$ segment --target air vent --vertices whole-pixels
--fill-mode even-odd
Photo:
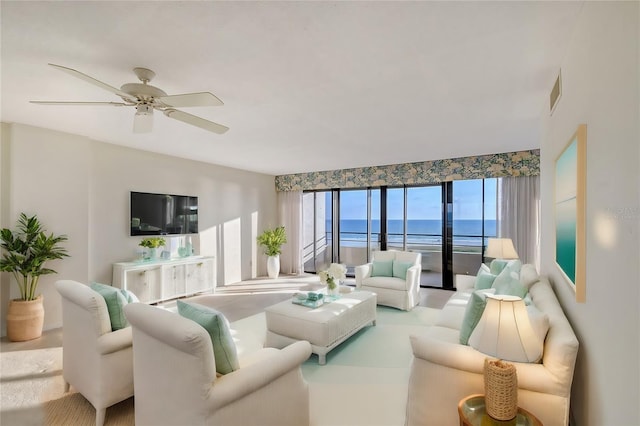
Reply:
[[[550,94],[550,113],[553,114],[553,112],[557,105],[561,96],[561,72],[559,72],[556,80],[552,90]]]

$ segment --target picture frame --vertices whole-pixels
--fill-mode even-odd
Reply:
[[[555,236],[555,261],[560,271],[575,292],[576,301],[583,304],[586,300],[586,153],[586,146],[587,128],[586,124],[580,124],[555,161],[554,202]]]

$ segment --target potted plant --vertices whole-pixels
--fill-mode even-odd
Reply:
[[[281,252],[281,246],[287,242],[286,234],[284,225],[273,229],[267,229],[257,238],[257,242],[262,246],[264,246],[264,253],[268,256],[267,263],[267,270],[269,278],[275,279],[279,276],[280,265],[279,256]]]
[[[17,223],[17,228],[15,232],[5,228],[0,231],[1,246],[4,251],[0,264],[0,271],[11,273],[17,282],[20,290],[20,299],[11,300],[9,306],[7,314],[7,337],[12,341],[24,341],[41,337],[44,318],[43,297],[36,292],[40,276],[57,272],[43,266],[49,260],[61,259],[68,256],[66,250],[60,244],[68,239],[65,235],[55,236],[51,234],[47,235],[36,215],[28,217],[25,213],[21,213]]]
[[[157,248],[165,245],[165,239],[161,237],[145,237],[138,245],[149,249],[149,259],[157,259]]]

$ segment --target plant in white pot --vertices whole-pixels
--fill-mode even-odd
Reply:
[[[152,260],[158,258],[157,249],[160,247],[165,246],[166,242],[164,238],[160,237],[145,237],[139,244],[139,246],[144,247],[148,249],[148,258]]]
[[[287,242],[286,234],[284,226],[280,226],[273,229],[267,229],[257,238],[257,242],[264,247],[265,253],[268,257],[267,262],[267,270],[269,278],[275,279],[279,276],[280,266],[279,256],[281,253],[281,246]]]
[[[60,244],[68,239],[65,235],[55,236],[51,234],[47,235],[36,215],[29,217],[21,212],[17,224],[17,228],[15,232],[5,228],[0,231],[1,246],[4,251],[0,263],[0,270],[12,274],[17,282],[20,292],[20,299],[11,300],[9,306],[7,314],[7,337],[13,341],[25,341],[41,337],[44,318],[43,298],[37,291],[38,283],[41,276],[57,272],[43,266],[49,260],[61,259],[68,256],[66,250]]]

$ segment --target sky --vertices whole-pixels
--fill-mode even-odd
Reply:
[[[478,220],[482,218],[482,180],[462,180],[453,182],[454,206],[454,219],[461,220]],[[432,186],[408,188],[407,207],[409,220],[434,220],[441,219],[441,186]],[[341,220],[361,220],[366,219],[367,205],[366,190],[343,190],[340,195],[341,211]],[[388,220],[402,219],[404,206],[403,197],[403,188],[389,188],[387,192]],[[497,179],[485,179],[485,200],[496,200]],[[496,220],[496,207],[494,203],[488,203],[485,207],[485,219]],[[380,207],[379,190],[372,190],[372,212],[378,212]],[[372,214],[372,219],[379,219],[379,215]],[[327,211],[331,211],[329,205]]]

